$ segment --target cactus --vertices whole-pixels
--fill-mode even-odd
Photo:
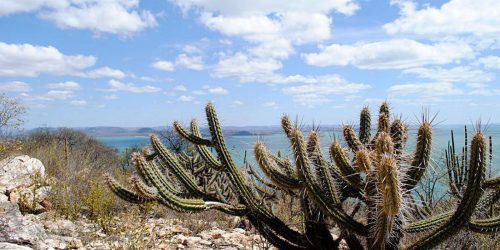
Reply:
[[[499,217],[477,218],[477,207],[489,207],[499,200],[499,177],[485,180],[487,147],[485,137],[481,129],[476,130],[470,145],[470,156],[463,156],[464,167],[449,167],[450,185],[458,200],[456,209],[415,221],[411,219],[423,217],[413,204],[415,200],[413,191],[426,172],[431,158],[432,138],[432,120],[424,115],[418,128],[415,151],[409,154],[404,151],[408,135],[408,127],[400,118],[390,119],[389,105],[384,101],[379,110],[377,131],[374,137],[370,136],[371,124],[370,112],[366,106],[361,112],[359,135],[352,125],[345,125],[342,131],[347,148],[342,147],[340,140],[335,139],[329,147],[330,161],[322,151],[318,131],[314,130],[305,138],[301,130],[284,115],[280,123],[291,145],[293,160],[271,152],[262,141],[257,141],[254,148],[255,160],[261,171],[256,171],[252,165],[245,160],[244,172],[237,166],[229,152],[214,105],[210,102],[205,108],[211,138],[203,137],[194,119],[189,130],[175,122],[174,127],[179,134],[195,146],[196,154],[175,154],[163,145],[155,135],[150,136],[154,153],[135,154],[133,161],[143,182],[136,178],[132,179],[133,189],[126,188],[107,174],[106,180],[112,191],[124,200],[135,203],[156,202],[178,211],[192,213],[215,209],[231,215],[246,217],[261,235],[278,248],[285,249],[335,249],[343,239],[351,249],[371,248],[380,249],[426,249],[434,247],[463,229],[481,233],[492,233],[500,229]],[[289,226],[278,216],[273,208],[280,201],[278,196],[287,196],[297,201],[302,213],[302,229]],[[404,236],[421,231],[420,238],[405,245],[402,240]],[[343,204],[349,198],[357,198],[357,204],[350,213]],[[329,231],[334,225],[340,229],[340,235],[335,239]],[[446,154],[454,159],[446,161],[455,164],[459,159],[454,155]],[[489,193],[483,197],[484,189],[489,189]],[[462,153],[467,154],[467,148]]]

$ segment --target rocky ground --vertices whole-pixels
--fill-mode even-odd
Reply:
[[[39,160],[25,156],[9,157],[0,162],[0,250],[5,249],[269,249],[269,245],[262,241],[261,237],[243,229],[239,228],[228,230],[220,229],[217,224],[199,221],[204,225],[203,230],[191,230],[183,224],[184,221],[178,218],[166,219],[152,216],[148,218],[136,218],[132,220],[128,218],[113,218],[107,231],[113,233],[105,233],[100,226],[84,218],[73,221],[62,219],[52,212],[46,198],[50,191],[50,185],[43,181],[45,176],[45,168]]]

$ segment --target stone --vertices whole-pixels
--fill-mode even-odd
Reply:
[[[40,241],[46,238],[46,234],[42,226],[30,220],[30,217],[25,217],[20,213],[19,208],[17,204],[13,204],[9,202],[0,202],[0,242],[7,242],[19,244],[24,245],[36,245]]]
[[[4,193],[9,192],[13,189],[20,186],[28,186],[32,184],[34,175],[38,173],[41,178],[45,177],[45,168],[40,160],[30,157],[26,155],[20,155],[22,156],[10,157],[0,161],[0,193]]]
[[[4,242],[0,242],[0,250],[32,250],[32,248],[25,246],[18,245],[10,243]]]

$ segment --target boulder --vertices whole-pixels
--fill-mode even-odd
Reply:
[[[30,186],[33,182],[34,178],[45,178],[45,168],[40,160],[30,157],[26,155],[20,155],[22,156],[10,157],[0,161],[0,193],[8,193],[12,190],[18,187],[25,186]]]
[[[17,204],[13,204],[9,202],[0,202],[0,242],[7,242],[21,245],[30,246],[34,246],[36,245],[47,236],[42,226],[32,221],[30,217],[22,215]]]
[[[32,250],[32,248],[24,246],[14,244],[5,242],[0,242],[0,250]]]

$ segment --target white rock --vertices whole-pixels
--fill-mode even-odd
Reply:
[[[0,242],[0,250],[32,250],[32,248],[24,246],[13,244],[5,242]]]
[[[45,177],[45,168],[40,160],[25,155],[14,157],[10,157],[0,161],[0,193],[4,193],[13,189],[20,186],[30,185],[32,182],[32,177],[35,173],[39,173],[41,177]]]

